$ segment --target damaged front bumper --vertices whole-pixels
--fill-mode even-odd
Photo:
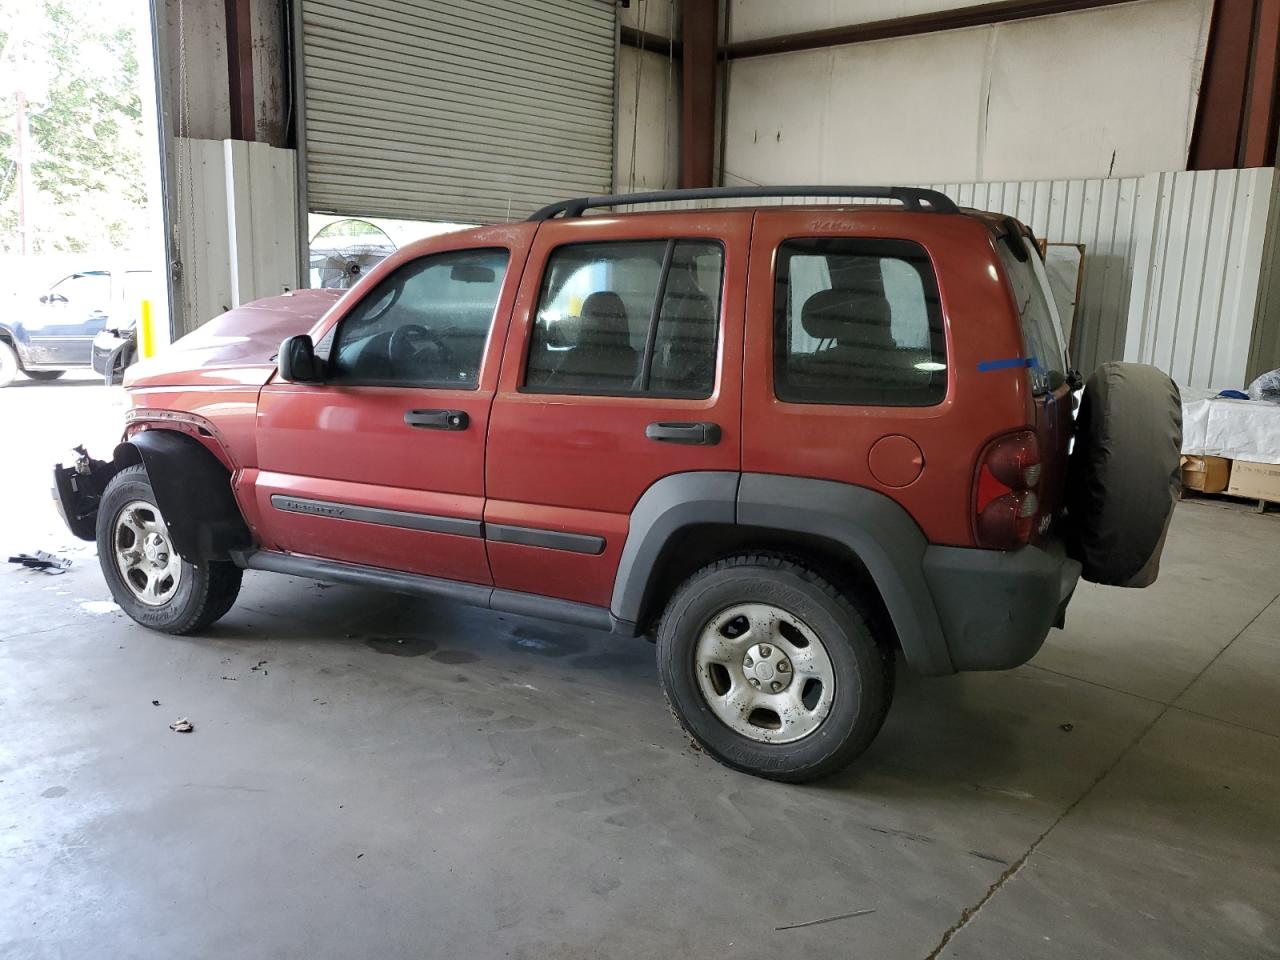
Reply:
[[[117,473],[113,463],[92,459],[83,446],[74,448],[78,458],[69,466],[64,467],[60,462],[54,468],[54,484],[52,493],[56,508],[72,533],[78,538],[89,541],[96,540],[96,522],[99,502],[108,482]]]

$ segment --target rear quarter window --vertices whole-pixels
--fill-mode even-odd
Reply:
[[[805,238],[785,241],[779,248],[775,275],[774,386],[778,399],[795,403],[894,406],[929,406],[942,402],[947,390],[947,359],[941,308],[933,268],[923,247],[907,241],[842,238]]]
[[[1039,255],[1033,244],[1024,237],[1019,237],[1028,257],[1019,261],[1003,238],[996,244],[999,256],[1011,287],[1018,312],[1034,392],[1043,393],[1050,389],[1054,374],[1065,375],[1067,371],[1064,345],[1055,307]]]

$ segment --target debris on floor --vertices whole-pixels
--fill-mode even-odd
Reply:
[[[55,575],[64,573],[73,563],[70,559],[60,557],[45,551],[35,551],[34,554],[21,553],[8,558],[9,563],[19,564],[26,568]]]
[[[153,699],[151,702],[153,706],[157,706],[157,707],[161,705],[161,701]]]
[[[808,921],[787,925],[775,927],[775,931],[782,931],[809,927],[846,919],[859,917],[875,913],[876,909],[866,909],[815,920]]]
[[[119,612],[121,608],[114,602],[110,600],[88,600],[80,602],[79,606],[87,613],[98,615]]]
[[[170,729],[180,733],[189,733],[194,731],[194,724],[188,719],[184,717],[178,719],[173,723],[169,725]]]
[[[1064,732],[1070,733],[1074,729],[1074,725],[1070,722],[1066,722],[1059,725],[1059,729]]]

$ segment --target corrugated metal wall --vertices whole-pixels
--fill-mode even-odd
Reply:
[[[1245,386],[1268,216],[1276,181],[1274,168],[1166,173],[1144,177],[1137,219],[1136,251],[1124,358],[1154,364],[1169,373],[1180,385],[1221,388]]]
[[[931,185],[964,206],[1010,214],[1029,226],[1039,239],[1086,245],[1083,281],[1073,341],[1073,359],[1080,370],[1090,371],[1099,364],[1123,356],[1134,261],[1135,221],[1142,178],[1099,179]]]

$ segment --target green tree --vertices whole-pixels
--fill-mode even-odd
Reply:
[[[25,94],[28,129],[24,153],[30,168],[26,206],[30,252],[79,252],[129,248],[144,228],[146,199],[141,158],[147,142],[143,132],[135,34],[140,4],[36,0],[26,4],[0,0],[0,125],[0,252],[18,251],[17,93]]]

